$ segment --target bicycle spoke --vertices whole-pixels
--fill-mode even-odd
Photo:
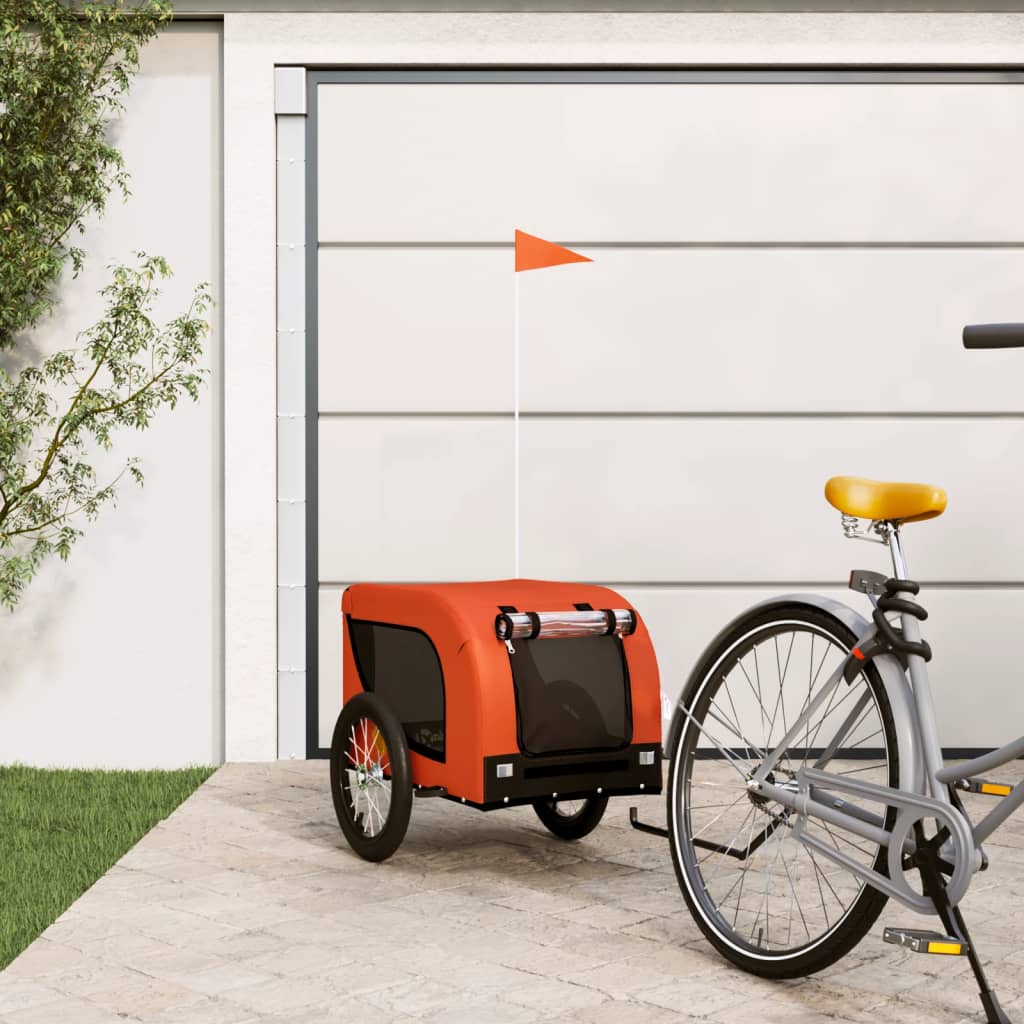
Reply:
[[[738,725],[740,718],[733,700],[731,692],[728,685],[728,680],[724,677],[722,677],[723,688],[729,701],[733,714],[733,721]]]
[[[765,708],[761,685],[758,655],[758,648],[756,644],[753,647],[754,665],[759,705],[764,720],[767,720],[767,709]],[[763,746],[768,749],[770,740],[770,731],[769,735],[763,739]]]
[[[767,740],[765,734],[766,715],[761,697],[759,687],[756,690],[754,684],[741,661],[737,663],[744,676],[752,693],[757,701],[761,718],[762,734],[765,744]]]
[[[833,692],[828,703],[826,710],[809,741],[805,751],[804,764],[809,756],[809,751],[813,746],[819,735],[822,727],[829,716],[837,710],[848,700],[852,697],[855,691],[852,687],[844,695],[840,701],[833,706],[833,702],[837,693],[839,692],[838,686]]]
[[[767,749],[771,750],[771,740],[774,733],[774,728],[777,717],[781,710],[784,737],[788,732],[785,710],[785,704],[783,699],[784,689],[782,682],[782,675],[780,655],[778,645],[778,639],[777,636],[772,639],[776,657],[777,674],[779,681],[779,689],[774,708],[772,718],[767,745]]]
[[[817,888],[819,892],[823,914],[826,920],[827,926],[829,922],[823,891],[821,887],[821,880],[824,876],[818,866],[812,850],[808,849],[809,855],[816,873]]]
[[[765,927],[763,931],[765,942],[763,948],[768,949],[770,945],[770,916],[768,910],[768,905],[770,897],[770,868],[774,868],[778,861],[784,842],[780,839],[775,842],[776,850],[775,858],[769,867],[767,856],[763,857],[765,864],[764,868],[765,886],[763,905],[765,920]],[[755,926],[760,916],[760,911],[755,921]],[[759,938],[758,945],[762,945]]]
[[[691,712],[684,710],[683,712],[689,722],[692,724],[716,747],[728,764],[733,767],[746,783],[747,775],[738,766],[743,763],[739,759],[735,757],[700,723],[695,719]]]
[[[810,649],[808,661],[808,688],[807,697],[803,703],[797,720],[810,710],[813,700],[813,691],[829,653],[829,649],[827,645],[821,660],[816,671],[814,667],[814,648],[815,636],[812,632],[810,639]],[[803,764],[806,764],[807,752],[812,744],[809,739],[810,719],[805,724],[805,736]],[[836,690],[833,690],[829,703],[834,699]]]
[[[843,902],[836,892],[827,875],[821,872],[821,878],[825,883],[828,888],[841,908],[843,906]],[[812,858],[813,860],[813,853]]]
[[[874,738],[881,735],[884,736],[883,730],[880,728],[868,736],[850,745],[846,750],[853,750]]]
[[[345,756],[352,767],[345,770],[344,783],[353,820],[359,823],[365,835],[372,838],[383,830],[390,812],[391,787],[390,774],[391,765],[386,744],[376,723],[363,718],[350,727],[348,744]]]
[[[884,763],[877,763],[836,773],[836,774],[845,775],[853,774],[877,769],[886,767]]]
[[[717,722],[731,731],[736,737],[742,741],[746,750],[748,755],[748,760],[754,760],[750,755],[752,749],[758,758],[763,758],[766,752],[760,749],[745,737],[743,733],[737,728],[732,727],[728,722],[721,718],[709,707],[706,713]]]
[[[856,736],[856,731],[867,716],[871,711],[871,693],[865,686],[863,693],[858,700],[825,748],[815,761],[814,768],[822,768],[830,762],[848,736],[852,734]]]
[[[792,924],[794,904],[799,913],[807,938],[810,940],[812,936],[803,911],[802,902],[796,899],[796,885],[789,870],[789,866],[784,856],[783,861],[783,865],[790,883],[791,894],[790,905],[790,920],[789,931],[787,934],[787,943],[791,942]]]
[[[737,904],[732,927],[736,928],[742,897],[742,892],[748,869],[744,866],[740,871],[739,892],[737,899]],[[751,822],[750,830],[748,834],[748,849],[752,839],[754,822],[756,821],[756,815]]]
[[[810,637],[810,654],[808,662],[808,686],[807,697],[803,707],[800,712],[800,716],[810,709],[812,701],[812,695],[814,683],[812,672],[814,661],[814,634],[812,633]],[[809,737],[810,722],[808,718],[805,730],[805,738],[804,749],[805,753],[804,764],[806,764],[806,753],[810,746]]]
[[[785,682],[792,656],[794,646],[796,639],[796,633],[791,634],[785,663],[781,671],[779,681],[780,691],[784,691],[785,687]]]
[[[832,841],[837,850],[839,850],[837,839],[841,840],[851,847],[866,855],[873,857],[873,851],[861,846],[840,833],[838,836],[832,830],[826,822],[822,821],[816,821],[827,833]]]
[[[728,852],[736,848],[735,844],[748,820],[751,820],[751,828],[748,836],[752,837],[753,831],[753,824],[757,817],[752,807],[741,823],[740,827],[736,832],[725,849],[725,853],[715,850],[708,851],[708,853],[701,862],[705,861],[713,855],[720,855],[723,859],[719,864],[715,877],[707,880],[706,887],[710,887],[718,873],[722,870],[723,865],[728,862]],[[750,841],[749,837],[747,844],[749,847]]]
[[[718,821],[726,814],[728,810],[734,807],[746,798],[746,793],[741,793],[737,798],[709,822],[705,823],[698,831],[693,833],[693,838],[698,838],[709,828]]]

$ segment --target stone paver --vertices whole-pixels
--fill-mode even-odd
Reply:
[[[335,822],[324,761],[226,766],[146,837],[0,976],[0,1024],[142,1022],[153,1024],[344,1024],[572,1021],[589,1024],[702,1020],[714,1024],[754,1021],[764,1024],[982,1022],[966,961],[912,956],[880,942],[883,925],[929,926],[891,902],[879,923],[847,958],[813,978],[772,983],[733,970],[706,943],[684,906],[665,841],[628,828],[626,799],[613,801],[601,826],[582,842],[564,844],[549,836],[528,807],[486,815],[440,799],[417,802],[403,848],[385,864],[366,864],[349,851]],[[996,987],[1013,1019],[1024,1018],[1024,829],[1022,822],[1013,822],[988,845],[993,867],[976,879],[964,908]],[[663,800],[639,800],[644,819],[664,822]],[[1024,778],[1019,763],[1000,777]],[[992,805],[971,797],[973,808]]]

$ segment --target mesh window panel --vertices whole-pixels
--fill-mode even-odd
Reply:
[[[541,755],[620,749],[629,744],[632,736],[631,708],[627,670],[621,641],[616,637],[584,637],[567,639],[539,639],[515,642],[515,654],[510,655],[515,688],[520,748],[525,754]]]
[[[424,632],[409,628],[349,619],[349,633],[359,674],[364,690],[375,693],[390,707],[402,722],[410,748],[443,760],[445,749],[444,725],[445,721],[444,686],[440,660],[432,643]]]

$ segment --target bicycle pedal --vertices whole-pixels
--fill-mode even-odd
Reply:
[[[955,784],[955,788],[967,792],[984,794],[984,795],[1005,797],[1010,795],[1013,789],[1013,785],[993,782],[978,778],[958,780]]]
[[[883,932],[883,941],[907,948],[914,952],[936,955],[958,956],[967,955],[969,948],[968,944],[958,939],[934,931],[886,927]]]

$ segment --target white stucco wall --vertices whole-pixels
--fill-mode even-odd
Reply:
[[[46,566],[15,613],[0,612],[0,761],[69,766],[165,767],[218,762],[224,758],[221,629],[221,342],[218,304],[204,360],[213,373],[198,405],[187,402],[161,417],[146,434],[121,436],[116,452],[140,456],[147,481],[143,490],[125,482],[117,507],[105,510],[64,564],[54,559]],[[221,217],[220,26],[211,22],[172,26],[147,48],[115,136],[130,172],[133,195],[126,204],[113,197],[103,221],[90,226],[83,243],[90,256],[80,278],[62,283],[58,314],[32,339],[42,351],[73,345],[75,333],[92,323],[102,308],[97,292],[108,279],[106,264],[129,260],[135,249],[166,256],[175,272],[159,303],[158,312],[166,320],[185,309],[195,283],[209,281],[220,304]]]
[[[1024,15],[1018,14],[434,14],[226,15],[224,30],[225,203],[225,637],[226,751],[228,759],[273,758],[276,734],[275,465],[266,455],[275,449],[275,161],[273,121],[274,64],[360,65],[615,64],[921,64],[926,65],[1019,63],[1024,55]]]
[[[127,438],[119,450],[142,456],[148,482],[142,492],[125,485],[118,508],[107,511],[66,563],[49,564],[16,614],[0,613],[0,762],[142,766],[274,758],[277,752],[277,677],[275,397],[275,178],[273,69],[276,64],[458,64],[915,63],[927,65],[1020,63],[1024,57],[1024,14],[433,14],[227,15],[223,27],[224,175],[224,281],[208,355],[214,374],[199,406],[184,405],[145,434]],[[133,178],[134,197],[124,206],[115,201],[85,241],[91,255],[86,273],[63,288],[64,305],[38,339],[46,351],[63,345],[95,316],[106,263],[140,248],[167,256],[177,272],[161,307],[170,316],[180,310],[197,280],[220,280],[220,25],[177,24],[147,49],[118,137]],[[223,378],[218,316],[224,313]],[[222,407],[224,459],[219,456]]]

